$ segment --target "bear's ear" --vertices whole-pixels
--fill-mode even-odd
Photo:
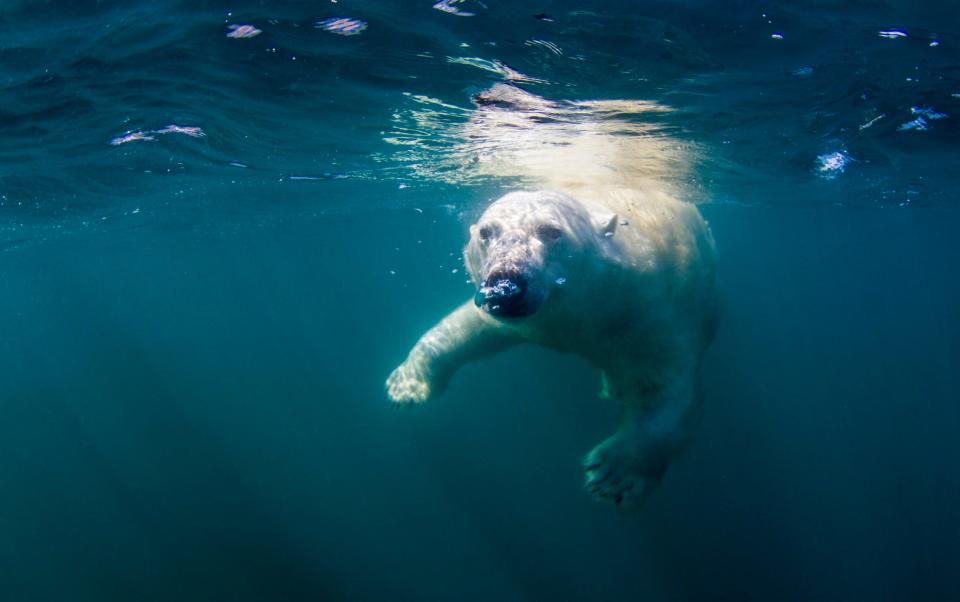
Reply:
[[[602,236],[609,237],[613,235],[617,227],[618,222],[618,218],[617,214],[607,214],[594,215],[594,224],[598,232]]]

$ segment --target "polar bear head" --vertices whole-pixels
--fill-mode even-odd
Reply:
[[[542,307],[560,290],[566,287],[568,278],[574,278],[578,284],[585,284],[594,271],[587,266],[606,254],[606,247],[617,223],[617,216],[607,211],[594,209],[564,194],[548,191],[511,192],[491,204],[478,221],[470,227],[470,239],[464,254],[466,266],[478,288],[474,301],[479,308],[498,318],[519,318],[532,315]]]

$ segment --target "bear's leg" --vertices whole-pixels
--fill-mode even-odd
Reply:
[[[391,373],[386,383],[388,395],[396,407],[421,403],[438,394],[444,389],[455,371],[465,364],[503,349],[520,340],[515,332],[485,317],[473,302],[467,302],[450,314],[420,338],[403,363]]]
[[[674,455],[682,448],[687,439],[700,405],[700,396],[695,387],[695,370],[684,370],[672,379],[653,385],[649,383],[639,384],[605,374],[605,387],[609,396],[621,398],[623,404],[620,427],[614,434],[595,447],[584,459],[585,485],[588,491],[598,498],[611,500],[623,506],[638,506],[660,481]],[[626,386],[618,386],[620,382],[627,382]]]

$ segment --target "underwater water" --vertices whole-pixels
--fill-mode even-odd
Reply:
[[[711,2],[704,0],[373,1],[10,1],[0,5],[0,577],[1,600],[960,600],[960,245],[960,6],[950,1]],[[528,346],[464,367],[441,397],[414,411],[391,412],[383,381],[426,328],[475,293],[460,258],[468,227],[490,200],[523,183],[473,171],[460,135],[474,112],[471,95],[505,80],[547,99],[649,101],[673,109],[644,117],[686,163],[674,182],[708,219],[719,248],[723,318],[704,365],[705,410],[691,443],[641,510],[628,514],[584,492],[581,457],[614,428],[618,408],[599,396],[599,376],[582,359]]]

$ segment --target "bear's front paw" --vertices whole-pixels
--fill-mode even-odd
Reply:
[[[397,368],[391,373],[386,382],[388,396],[395,406],[409,406],[422,403],[429,399],[431,392],[431,387],[424,370],[417,365],[407,361]]]
[[[644,452],[628,435],[622,432],[614,435],[595,447],[586,457],[583,463],[585,470],[585,487],[595,498],[610,500],[625,507],[638,507],[661,479],[666,465],[665,460],[658,454],[648,451]]]

